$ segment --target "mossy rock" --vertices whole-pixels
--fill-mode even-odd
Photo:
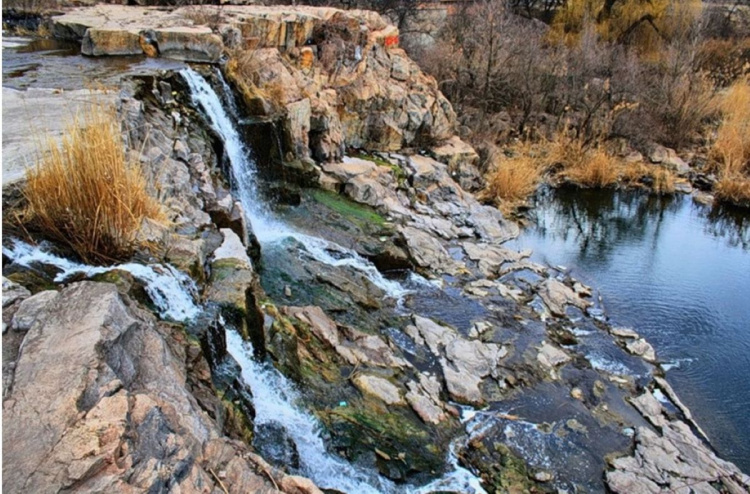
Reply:
[[[368,206],[362,205],[331,192],[319,189],[312,191],[312,197],[316,201],[346,218],[353,220],[361,226],[366,226],[369,231],[371,225],[375,225],[379,227],[384,227],[387,223],[384,217]]]
[[[33,270],[23,268],[12,272],[6,271],[4,272],[4,276],[10,280],[19,284],[25,287],[33,294],[47,290],[55,290],[59,287],[52,281],[53,278]]]
[[[534,481],[524,460],[514,453],[507,445],[497,442],[489,442],[494,435],[488,434],[482,439],[475,440],[469,443],[460,455],[461,459],[479,472],[485,483],[488,492],[527,493],[537,493],[550,492],[551,487],[545,486]]]
[[[146,291],[144,284],[139,281],[128,272],[123,270],[116,269],[95,275],[90,279],[93,281],[111,283],[116,285],[119,293],[128,295],[140,304],[145,306],[152,311],[156,311],[156,308]]]
[[[451,427],[437,428],[423,424],[407,405],[386,407],[379,399],[363,399],[350,400],[346,405],[320,410],[317,413],[330,432],[334,449],[344,452],[350,460],[356,461],[363,456],[374,460],[381,474],[393,480],[402,481],[411,478],[428,477],[444,470],[448,439],[451,435]]]
[[[333,448],[352,460],[360,458],[375,464],[382,474],[395,480],[407,480],[422,475],[426,477],[445,468],[444,462],[447,448],[455,423],[447,422],[439,427],[427,425],[405,404],[388,407],[377,398],[363,395],[347,380],[356,370],[346,362],[325,342],[320,340],[305,323],[285,316],[271,303],[264,302],[262,306],[268,318],[272,318],[273,322],[267,332],[267,349],[279,371],[293,379],[303,391],[304,399],[326,426],[332,437]]]

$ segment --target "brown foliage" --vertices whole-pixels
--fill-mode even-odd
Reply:
[[[731,86],[722,99],[721,108],[723,118],[718,130],[711,154],[714,168],[719,175],[720,180],[716,187],[715,194],[719,199],[739,204],[750,204],[750,80],[740,80]]]
[[[127,161],[114,108],[92,105],[80,119],[76,118],[69,126],[59,146],[48,140],[46,148],[41,151],[37,166],[28,170],[24,194],[28,202],[27,222],[53,238],[68,245],[86,262],[110,262],[130,256],[137,245],[136,235],[144,219],[164,220],[164,214],[160,204],[146,192],[147,183],[139,167]]]
[[[510,149],[510,157],[498,151],[491,153],[490,159],[489,172],[485,177],[486,185],[480,196],[482,200],[493,202],[499,206],[503,206],[507,203],[513,204],[522,201],[535,192],[537,187],[540,182],[543,169],[538,155],[530,144],[522,144]]]

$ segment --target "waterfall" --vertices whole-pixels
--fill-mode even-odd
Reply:
[[[396,492],[393,483],[373,473],[357,468],[343,459],[328,452],[321,436],[322,427],[314,416],[300,408],[298,404],[299,398],[293,384],[289,381],[269,363],[261,363],[254,359],[251,344],[242,340],[238,332],[228,329],[226,335],[228,351],[242,368],[243,379],[251,389],[256,411],[255,426],[272,423],[281,424],[294,442],[300,457],[301,474],[308,476],[320,487],[333,489],[352,494],[372,494]]]
[[[135,278],[144,284],[147,293],[156,307],[161,317],[177,321],[187,321],[197,316],[200,310],[193,300],[197,291],[193,281],[187,276],[168,264],[155,264],[145,265],[131,262],[107,267],[100,267],[81,264],[55,255],[38,246],[32,246],[19,240],[14,240],[12,248],[3,247],[3,254],[19,265],[30,267],[34,263],[38,263],[53,266],[61,271],[53,278],[56,283],[62,282],[76,274],[82,274],[89,277],[115,270],[121,270],[129,272]]]
[[[200,108],[211,127],[222,139],[231,167],[234,193],[239,199],[255,234],[260,242],[274,241],[289,235],[289,228],[273,218],[262,200],[257,187],[257,172],[254,160],[244,145],[232,119],[227,113],[219,97],[205,78],[190,68],[185,68],[180,73],[189,86],[191,99],[196,108]]]
[[[448,458],[450,469],[444,476],[423,487],[408,485],[398,486],[372,471],[357,467],[327,451],[321,434],[322,427],[317,418],[302,408],[294,385],[267,362],[259,362],[253,356],[252,346],[232,330],[227,330],[226,338],[228,351],[241,366],[243,379],[251,389],[256,412],[255,425],[276,424],[282,426],[294,442],[299,454],[301,464],[300,473],[311,478],[320,486],[352,494],[357,493],[426,493],[440,490],[473,494],[486,494],[480,485],[479,479],[460,466],[455,451],[462,444],[458,440],[451,447]],[[410,291],[399,282],[386,279],[374,265],[352,250],[324,239],[296,231],[275,218],[259,194],[256,164],[250,152],[243,143],[234,121],[222,104],[222,100],[202,75],[187,67],[180,72],[190,88],[192,102],[216,133],[222,138],[232,174],[233,192],[241,202],[254,233],[262,245],[274,244],[292,238],[304,246],[304,253],[319,262],[336,267],[346,266],[356,269],[398,302]],[[230,110],[235,107],[231,91],[219,72],[218,76]],[[414,282],[428,283],[420,277],[412,276]]]
[[[180,73],[190,87],[191,99],[196,108],[201,109],[205,118],[213,129],[224,141],[225,151],[230,162],[234,188],[234,192],[241,202],[254,233],[261,244],[270,244],[293,238],[302,244],[309,255],[318,261],[333,266],[349,266],[361,272],[374,284],[383,290],[391,297],[398,300],[408,293],[400,283],[384,278],[374,265],[354,251],[324,239],[298,232],[274,218],[258,191],[257,171],[256,164],[250,152],[244,145],[234,122],[224,107],[220,98],[205,78],[191,68],[185,68]],[[226,96],[231,100],[232,96],[231,91],[219,71],[218,76],[224,91],[230,91]],[[232,101],[229,106],[237,104]]]

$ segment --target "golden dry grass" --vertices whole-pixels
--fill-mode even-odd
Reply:
[[[164,221],[164,214],[160,204],[146,192],[147,183],[139,167],[127,161],[115,109],[97,104],[93,104],[70,123],[59,146],[50,139],[40,149],[40,157],[37,165],[27,171],[24,194],[28,202],[27,221],[50,237],[68,245],[86,262],[106,263],[129,257],[137,246],[136,235],[144,218]]]
[[[605,41],[625,41],[635,46],[643,53],[651,54],[658,52],[663,40],[678,39],[684,36],[694,22],[700,17],[702,6],[700,0],[624,0],[614,3],[610,15],[604,15],[606,0],[569,0],[555,15],[549,37],[554,41],[564,42],[569,45],[577,44],[582,32],[589,26],[594,27],[598,35]],[[643,20],[649,19],[650,23]]]
[[[621,161],[607,154],[603,147],[597,145],[588,147],[581,138],[572,137],[567,128],[563,127],[555,136],[549,151],[548,160],[551,164],[563,166],[563,175],[576,184],[586,187],[607,187],[617,182],[621,168]]]
[[[722,122],[718,131],[712,154],[716,160],[721,172],[732,173],[750,173],[750,82],[746,79],[737,82],[731,86],[721,101]]]
[[[674,172],[664,167],[656,165],[647,165],[641,162],[635,162],[622,165],[620,168],[620,180],[624,183],[630,185],[638,186],[642,185],[645,179],[650,179],[651,183],[650,187],[656,194],[670,194],[674,193],[676,180]]]
[[[522,201],[535,192],[537,187],[540,182],[543,169],[538,159],[533,156],[528,145],[523,145],[514,150],[514,157],[504,157],[501,153],[497,153],[490,168],[490,172],[486,175],[486,185],[481,194],[481,198],[486,201],[491,201],[499,205],[505,202],[516,203]]]
[[[750,204],[750,82],[747,78],[736,82],[729,89],[722,100],[721,109],[723,118],[718,130],[717,137],[712,149],[713,166],[719,177],[719,181],[715,190],[715,196],[721,200],[738,204]]]
[[[619,160],[609,155],[601,148],[597,147],[586,152],[581,160],[570,164],[565,170],[565,175],[572,181],[577,184],[588,187],[606,187],[612,185],[618,181],[620,166]]]

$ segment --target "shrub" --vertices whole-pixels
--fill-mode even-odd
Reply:
[[[617,159],[607,154],[603,148],[597,147],[584,153],[582,157],[579,161],[569,164],[564,173],[567,178],[579,185],[590,187],[607,187],[617,182],[620,168],[620,164]]]
[[[554,140],[551,144],[547,159],[550,164],[562,168],[562,174],[576,184],[587,187],[606,187],[617,182],[622,166],[618,159],[607,154],[603,147],[597,143],[589,145],[581,136],[573,136],[567,126],[556,133]]]
[[[732,85],[722,99],[721,108],[723,119],[718,130],[712,153],[720,172],[724,174],[750,174],[750,81],[746,79],[739,81]]]
[[[164,220],[164,214],[159,203],[146,193],[147,183],[139,167],[127,161],[114,108],[93,104],[83,112],[83,118],[76,117],[68,127],[59,146],[49,139],[45,149],[41,149],[40,158],[36,166],[27,171],[24,194],[28,202],[28,221],[47,235],[70,246],[84,261],[104,263],[127,258],[137,246],[136,235],[144,219]]]
[[[750,74],[750,37],[738,39],[708,39],[700,47],[697,63],[701,70],[706,73],[716,86],[726,87]]]
[[[550,35],[553,40],[562,41],[569,45],[577,43],[581,35],[589,24],[594,23],[598,34],[604,41],[628,43],[646,54],[653,54],[658,51],[663,41],[683,39],[693,27],[701,13],[701,2],[697,0],[568,0],[555,16]]]
[[[486,176],[486,187],[481,193],[482,200],[493,202],[498,205],[502,205],[506,202],[515,203],[523,200],[535,192],[540,181],[543,170],[539,158],[535,156],[530,144],[519,145],[512,150],[513,154],[510,158],[497,151],[491,154],[490,158],[492,162],[489,167],[490,171]]]
[[[665,167],[654,165],[646,165],[641,162],[625,164],[621,168],[620,178],[624,183],[636,186],[646,184],[657,194],[672,194],[675,190],[675,176],[673,172]]]
[[[714,194],[720,201],[727,202],[748,207],[750,206],[750,178],[742,175],[724,175],[717,183],[714,190]]]

